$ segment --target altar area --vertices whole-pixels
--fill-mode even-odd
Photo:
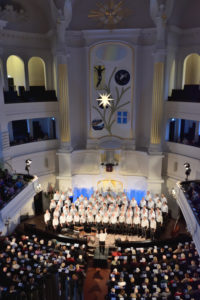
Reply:
[[[147,189],[147,182],[146,178],[137,176],[122,176],[115,174],[117,179],[113,179],[114,177],[112,173],[105,175],[77,175],[73,177],[72,182],[74,201],[81,195],[88,198],[96,191],[97,191],[104,195],[105,194],[110,193],[114,195],[125,193],[129,199],[135,198],[139,204],[141,198],[145,196]]]

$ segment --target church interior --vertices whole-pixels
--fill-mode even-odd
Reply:
[[[200,299],[200,77],[200,0],[4,0],[0,0],[0,242],[0,299],[26,300],[131,299]]]

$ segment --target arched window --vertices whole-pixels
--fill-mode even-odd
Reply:
[[[185,85],[189,85],[200,84],[200,56],[197,54],[191,54],[187,56],[184,61],[183,78],[183,86]]]
[[[44,61],[39,57],[33,57],[29,60],[28,65],[29,82],[29,86],[46,86],[46,80],[45,65]]]
[[[23,60],[19,57],[15,55],[12,55],[8,57],[7,62],[7,69],[8,81],[8,85],[10,90],[18,90],[20,86],[25,86],[25,79],[24,64]]]

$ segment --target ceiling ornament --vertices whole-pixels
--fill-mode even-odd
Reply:
[[[9,4],[1,4],[0,7],[0,19],[5,20],[9,22],[17,22],[22,21],[27,19],[27,16],[25,11],[22,7],[22,6],[17,3],[13,2],[10,1]]]
[[[109,0],[105,2],[107,3],[100,2],[96,3],[97,9],[93,9],[89,11],[88,17],[96,20],[103,24],[105,28],[111,28],[111,29],[115,27],[115,25],[119,24],[123,19],[129,15],[130,15],[130,10],[124,7],[124,4],[125,0],[120,0],[122,1],[116,0]]]

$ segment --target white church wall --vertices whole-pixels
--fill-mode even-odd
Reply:
[[[84,147],[86,142],[85,140],[86,138],[87,127],[86,122],[86,105],[87,101],[86,96],[86,86],[87,82],[86,77],[85,55],[85,51],[84,47],[80,47],[76,48],[66,48],[69,53],[68,64],[68,82],[69,86],[70,112],[69,116],[70,120],[71,142],[72,148],[79,149]]]
[[[181,155],[177,153],[165,153],[164,164],[165,168],[163,171],[163,175],[168,177],[177,181],[181,181],[185,180],[186,176],[185,175],[185,170],[184,163],[187,162],[190,164],[191,168],[191,173],[189,177],[190,180],[200,179],[200,171],[199,173],[200,167],[200,160],[198,159],[192,158],[188,156]],[[187,146],[189,147],[188,151],[188,155],[191,155],[192,148],[196,148],[195,147]]]
[[[25,168],[25,160],[29,158],[30,160],[31,158],[32,162],[30,169],[30,174],[36,174],[38,177],[43,176],[49,174],[54,174],[56,169],[56,154],[55,150],[45,151],[38,152],[36,146],[35,151],[32,149],[33,152],[28,153],[28,154],[15,157],[11,158],[8,162],[17,173],[26,173]]]
[[[134,48],[128,44],[121,42],[116,42],[101,42],[98,44],[91,46],[89,52],[89,81],[90,114],[89,119],[90,137],[97,138],[113,135],[125,139],[133,138],[132,126],[133,122],[133,100],[134,82],[135,78],[134,73],[135,67]],[[105,88],[106,84],[110,90],[111,98],[113,98],[111,106],[115,107],[114,112],[109,106],[106,109],[100,108],[96,99],[99,98],[101,93],[107,93]],[[119,112],[126,114],[126,118],[117,116]],[[121,93],[126,90],[122,97],[120,97]],[[93,125],[98,120],[100,124]],[[102,124],[105,126],[100,130]]]
[[[138,90],[136,102],[136,148],[148,148],[150,140],[151,117],[151,113],[152,107],[151,108],[152,99],[153,69],[153,46],[144,46],[139,48],[139,59],[136,73],[136,77],[139,77],[138,83],[136,87]]]

